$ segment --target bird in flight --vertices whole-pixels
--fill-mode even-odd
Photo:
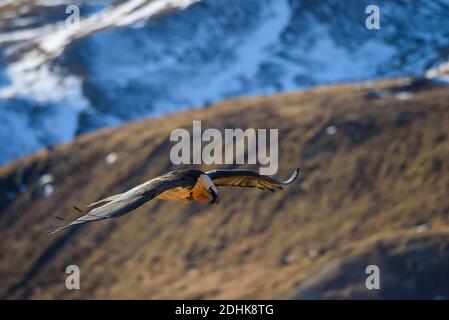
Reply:
[[[274,192],[276,188],[283,190],[282,186],[291,184],[297,179],[300,169],[296,169],[288,180],[284,181],[279,181],[268,176],[262,175],[254,171],[242,169],[226,169],[222,170],[214,170],[205,172],[198,170],[181,170],[169,172],[150,180],[131,189],[123,193],[117,194],[87,205],[85,210],[73,207],[83,215],[66,225],[58,227],[50,231],[49,234],[54,234],[64,229],[74,226],[94,221],[118,217],[128,213],[153,199],[193,201],[206,202],[218,204],[219,200],[217,187],[225,186],[248,187],[257,188]]]

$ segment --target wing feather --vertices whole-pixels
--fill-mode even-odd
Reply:
[[[64,229],[77,225],[104,219],[113,218],[123,215],[135,209],[151,199],[150,197],[140,196],[132,196],[112,201],[91,210],[84,215],[78,218],[69,224],[54,229],[48,234],[54,234]]]
[[[284,181],[279,181],[273,178],[268,176],[262,175],[254,171],[242,169],[226,169],[224,170],[214,170],[206,172],[216,186],[227,186],[250,187],[254,187],[274,192],[276,188],[281,190],[284,188],[282,186],[291,184],[296,181],[299,174],[299,169],[296,169],[288,180]]]
[[[94,208],[112,201],[118,198],[121,194],[117,194],[100,200],[89,204],[85,207],[88,208]]]
[[[126,192],[109,197],[90,204],[86,207],[90,209],[85,211],[77,209],[85,214],[67,225],[61,226],[51,230],[49,234],[53,234],[70,227],[99,220],[118,217],[128,213],[144,204],[144,203],[153,199],[167,190],[179,188],[188,188],[195,184],[198,176],[202,172],[195,170],[181,170],[167,173],[135,187]]]

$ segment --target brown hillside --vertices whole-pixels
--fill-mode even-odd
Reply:
[[[72,143],[58,146],[0,168],[0,297],[5,298],[136,298],[140,299],[175,298],[430,298],[449,297],[449,105],[449,89],[420,81],[409,84],[399,81],[389,81],[370,85],[342,85],[272,96],[231,100],[205,108],[138,122],[81,137]],[[52,236],[46,234],[47,229],[59,223],[54,216],[76,217],[71,205],[88,203],[105,196],[120,192],[169,170],[181,168],[170,163],[170,131],[175,128],[191,128],[193,120],[203,120],[203,127],[230,128],[279,128],[280,148],[280,178],[286,178],[296,166],[301,167],[301,182],[274,194],[257,190],[221,189],[221,205],[154,201],[121,218],[93,223]],[[365,287],[365,267],[376,263],[381,269],[381,290],[368,291]],[[72,264],[79,265],[81,272],[81,290],[65,290],[65,267]],[[43,197],[38,180],[46,172],[54,176],[55,192],[48,198]],[[112,152],[118,153],[118,160],[108,165],[104,158]],[[332,135],[325,131],[332,125],[338,130]],[[205,171],[213,167],[201,166]]]

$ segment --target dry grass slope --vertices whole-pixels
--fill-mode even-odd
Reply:
[[[140,299],[177,298],[424,298],[449,297],[448,271],[449,267],[449,89],[420,82],[403,86],[394,81],[385,81],[369,87],[342,85],[272,96],[230,100],[210,107],[128,124],[81,137],[70,144],[56,146],[52,151],[43,151],[0,168],[0,295],[4,298],[136,298]],[[119,192],[168,170],[177,169],[169,161],[169,133],[175,127],[191,128],[192,119],[203,121],[204,127],[231,128],[280,128],[280,177],[284,179],[298,164],[302,170],[302,183],[275,194],[255,190],[223,189],[220,206],[155,201],[124,217],[88,225],[53,236],[46,236],[46,230],[56,222],[54,216],[74,217],[72,205],[87,203],[108,195]],[[378,291],[364,290],[365,268],[369,264],[379,264],[382,274],[382,288]],[[69,291],[65,289],[65,266],[75,264],[81,268],[81,290]],[[38,180],[43,173],[52,173],[56,190],[48,199],[40,195]],[[111,165],[105,164],[105,157],[115,151],[119,158]],[[405,90],[412,92],[410,99],[398,99],[396,93]],[[337,130],[333,136],[326,133],[328,126],[335,126]]]

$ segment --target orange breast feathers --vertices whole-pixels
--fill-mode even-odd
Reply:
[[[181,187],[174,188],[166,191],[155,197],[160,200],[175,200],[190,201],[192,200],[204,202],[208,202],[212,201],[212,196],[209,190],[210,187],[216,188],[211,180],[207,175],[203,174],[198,179],[194,187],[193,188]]]

